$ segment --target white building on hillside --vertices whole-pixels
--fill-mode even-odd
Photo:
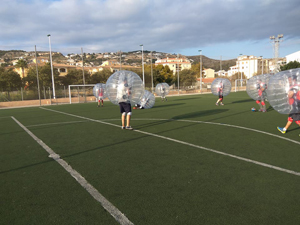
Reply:
[[[300,51],[296,51],[298,52],[295,52],[286,56],[286,63],[287,63],[291,62],[296,61],[300,63]]]
[[[257,57],[252,55],[250,56],[244,55],[237,57],[236,65],[231,67],[229,71],[228,72],[228,76],[231,76],[237,73],[240,75],[242,72],[247,78],[247,79],[251,78],[254,75],[265,74],[270,72],[269,67],[269,59],[265,59],[262,57]]]
[[[167,64],[172,71],[175,76],[177,70],[181,71],[185,69],[191,69],[191,64],[189,60],[184,58],[167,58],[169,57],[162,59],[158,59],[155,63],[155,65],[161,65],[166,66]]]

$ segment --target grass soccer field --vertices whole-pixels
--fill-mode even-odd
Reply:
[[[97,107],[97,103],[58,105],[0,110],[0,224],[121,224],[164,225],[211,224],[300,224],[300,144],[300,128],[294,123],[286,134],[281,134],[275,127],[285,125],[288,116],[277,113],[267,104],[268,112],[251,112],[251,107],[257,107],[255,101],[249,98],[246,92],[229,93],[224,99],[224,106],[215,106],[217,98],[211,94],[168,97],[168,102],[162,102],[158,97],[153,108],[133,111],[131,124],[134,130],[122,130],[119,107],[108,102],[104,102],[104,107]]]

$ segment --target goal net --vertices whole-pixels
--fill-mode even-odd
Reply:
[[[93,86],[94,88],[95,84],[88,84],[86,85],[70,85],[68,86],[69,94],[69,98],[70,104],[79,103],[91,102],[95,102],[96,100],[95,96],[93,94]]]

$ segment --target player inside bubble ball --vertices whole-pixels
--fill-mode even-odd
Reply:
[[[293,121],[300,126],[300,83],[298,82],[297,81],[297,77],[298,76],[294,75],[288,78],[289,84],[289,90],[287,94],[288,96],[288,101],[290,109],[290,112],[288,116],[288,120],[285,126],[286,127],[277,127],[277,128],[281,133],[285,134],[292,123]]]
[[[97,107],[100,107],[100,103],[103,108],[103,100],[104,94],[104,90],[101,86],[98,90],[98,103]]]
[[[264,112],[266,112],[266,107],[265,103],[266,95],[267,84],[261,81],[263,80],[260,79],[258,80],[257,81],[256,87],[258,92],[258,96],[259,96],[257,101],[256,102],[259,106],[260,107],[259,111]]]
[[[134,129],[130,126],[131,115],[132,115],[130,99],[131,97],[131,86],[130,88],[127,82],[127,78],[126,77],[122,79],[122,83],[119,84],[117,90],[117,97],[119,100],[120,111],[122,115],[121,117],[122,125],[122,129],[126,129],[130,130]],[[126,127],[125,124],[125,118],[126,120]]]
[[[224,84],[221,82],[223,81],[221,81],[218,88],[218,93],[219,97],[216,103],[217,107],[218,106],[220,102],[220,105],[224,105],[223,102],[223,97],[224,99],[223,94]]]
[[[165,91],[166,92],[165,88],[162,84],[160,88],[161,88],[161,97],[162,101],[166,100],[167,101],[166,95]]]
[[[140,102],[140,104],[134,104],[136,105],[132,108],[135,109],[144,109],[146,104],[149,102],[149,98],[143,97]]]

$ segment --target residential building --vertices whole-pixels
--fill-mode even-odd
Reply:
[[[298,52],[295,52],[286,56],[286,63],[287,63],[291,62],[296,61],[300,63],[300,51],[296,51]]]
[[[210,69],[204,69],[203,72],[203,76],[206,78],[214,78],[215,76],[215,70],[208,68]]]
[[[178,70],[181,71],[185,69],[191,69],[191,64],[189,60],[184,58],[170,58],[166,57],[168,58],[160,59],[156,60],[155,65],[158,65],[169,66],[169,67],[173,72],[174,76]]]
[[[255,75],[268,73],[270,72],[269,63],[270,59],[265,59],[262,57],[257,57],[252,55],[248,56],[246,55],[242,55],[237,58],[236,65],[231,67],[230,66],[230,71],[228,71],[228,76],[231,76],[238,73],[240,75],[243,73],[247,78],[248,79]]]

